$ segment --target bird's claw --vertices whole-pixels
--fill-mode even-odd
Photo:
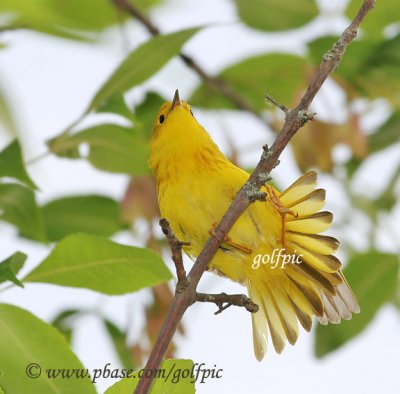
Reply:
[[[218,223],[214,223],[210,231],[210,235],[214,236],[220,243],[221,244],[223,243],[245,254],[252,254],[252,250],[246,246],[233,242],[231,239],[228,235],[224,233],[224,238],[220,239],[216,233],[215,230],[218,225]]]
[[[285,207],[281,202],[279,198],[276,194],[274,190],[270,185],[266,185],[269,197],[269,200],[272,206],[277,210],[281,217],[282,225],[281,238],[280,242],[282,243],[282,248],[286,250],[286,241],[285,237],[286,227],[285,228],[286,220],[286,215],[290,215],[297,218],[298,217],[298,213]]]

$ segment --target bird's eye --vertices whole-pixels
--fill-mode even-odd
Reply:
[[[160,115],[159,120],[160,124],[162,124],[164,122],[165,118],[165,116],[164,115]]]

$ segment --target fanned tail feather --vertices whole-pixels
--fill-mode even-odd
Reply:
[[[288,264],[282,269],[270,270],[261,277],[253,275],[246,281],[250,298],[259,305],[259,311],[252,315],[254,347],[255,356],[259,361],[266,355],[268,331],[275,349],[279,354],[283,351],[286,340],[293,345],[298,339],[298,321],[307,332],[311,330],[313,315],[322,324],[338,324],[343,319],[347,320],[360,311],[358,303],[341,270],[341,262],[333,255],[340,244],[335,238],[318,234],[330,228],[333,216],[330,212],[322,211],[325,201],[325,190],[317,188],[317,174],[312,170],[304,175],[278,196],[283,206],[297,213],[297,218],[286,214],[285,235],[287,252],[302,255],[300,264]]]

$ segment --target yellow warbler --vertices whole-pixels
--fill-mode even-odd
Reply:
[[[318,234],[329,228],[332,221],[332,213],[321,211],[325,198],[325,190],[316,188],[316,172],[308,172],[282,193],[267,185],[263,190],[267,193],[267,202],[257,201],[251,204],[230,230],[217,253],[210,263],[208,269],[247,286],[249,296],[259,307],[259,311],[252,314],[254,351],[257,359],[261,360],[266,352],[268,332],[276,351],[282,353],[286,340],[293,345],[298,337],[298,322],[309,332],[314,314],[321,324],[338,323],[343,319],[350,319],[353,313],[359,313],[359,306],[340,269],[342,263],[333,255],[339,244],[335,238]],[[238,191],[248,179],[249,174],[229,161],[194,117],[189,105],[180,99],[177,90],[173,101],[164,103],[156,118],[152,135],[149,164],[155,177],[161,215],[169,221],[172,229],[179,239],[191,243],[183,249],[193,260],[198,256],[216,225],[226,212]]]

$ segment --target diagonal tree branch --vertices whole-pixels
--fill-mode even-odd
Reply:
[[[172,259],[175,265],[178,282],[177,280],[176,291],[177,293],[185,291],[189,285],[183,262],[182,253],[182,246],[191,244],[188,242],[182,242],[177,239],[172,230],[168,221],[163,217],[159,222],[161,228],[166,237],[172,253]],[[221,313],[226,309],[232,306],[244,307],[248,311],[253,313],[258,311],[258,305],[256,304],[246,296],[242,294],[237,294],[229,295],[225,293],[215,294],[196,293],[195,302],[204,302],[213,303],[217,305],[219,309],[215,314]]]
[[[265,147],[258,165],[244,186],[240,189],[228,210],[215,230],[215,235],[209,239],[193,266],[188,276],[188,285],[184,291],[176,292],[165,321],[146,365],[145,370],[154,370],[158,369],[170,342],[182,317],[187,309],[196,299],[196,287],[208,264],[216,253],[220,244],[219,239],[223,239],[240,216],[251,203],[250,196],[256,194],[268,178],[270,171],[278,164],[278,158],[293,136],[303,125],[313,118],[313,114],[308,113],[309,107],[320,88],[329,75],[338,65],[347,47],[356,36],[359,25],[375,4],[375,0],[364,0],[364,1],[356,16],[333,47],[324,55],[318,70],[312,79],[308,88],[297,107],[287,112],[286,121],[271,148]],[[149,392],[155,374],[148,374],[144,373],[135,390],[135,394],[144,394]]]
[[[187,66],[191,69],[207,84],[212,88],[220,92],[238,108],[250,112],[259,118],[260,116],[258,112],[251,106],[249,102],[237,93],[225,82],[221,79],[210,75],[191,57],[183,53],[180,53],[180,57]],[[120,10],[129,14],[143,24],[151,35],[155,36],[161,34],[160,30],[150,20],[132,1],[126,0],[112,0],[116,7]]]

